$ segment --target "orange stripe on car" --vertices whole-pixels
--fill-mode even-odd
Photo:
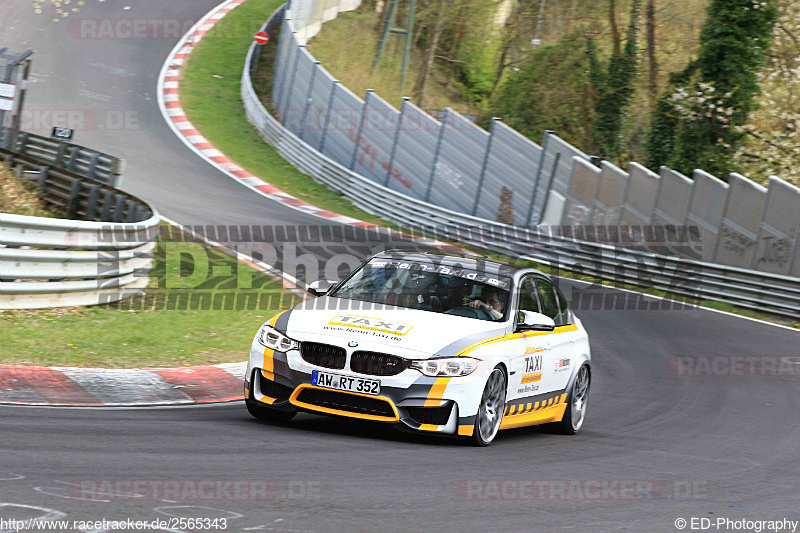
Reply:
[[[446,388],[451,378],[446,377],[442,377],[436,379],[430,390],[427,398],[423,407],[436,407],[440,406]]]
[[[499,342],[508,341],[523,338],[556,334],[561,333],[565,333],[578,330],[577,325],[558,326],[552,331],[548,332],[536,331],[528,331],[496,337],[484,340],[469,346],[456,354],[456,356],[464,356],[482,347]]]

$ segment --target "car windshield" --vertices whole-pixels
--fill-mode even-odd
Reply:
[[[389,305],[484,320],[499,321],[505,320],[508,310],[510,279],[505,276],[481,272],[456,265],[436,265],[432,263],[375,258],[366,264],[330,295],[338,298]]]

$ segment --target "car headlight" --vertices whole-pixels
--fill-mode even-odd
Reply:
[[[282,334],[267,324],[264,324],[259,331],[256,338],[260,344],[268,348],[285,352],[294,349],[299,349],[299,342]]]
[[[458,357],[454,358],[443,358],[413,361],[409,367],[420,371],[423,375],[434,377],[444,376],[448,377],[465,376],[470,374],[478,367],[478,360],[466,357]]]

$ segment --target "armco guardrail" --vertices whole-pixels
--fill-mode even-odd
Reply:
[[[627,249],[617,245],[583,241],[541,228],[527,229],[514,227],[456,212],[397,192],[356,173],[321,153],[275,119],[259,100],[252,85],[251,73],[259,46],[254,44],[249,51],[242,76],[241,93],[248,118],[268,143],[275,147],[285,159],[315,179],[340,192],[359,208],[409,228],[417,229],[433,237],[444,238],[509,257],[527,258],[559,267],[580,271],[599,278],[642,287],[662,290],[694,300],[711,300],[730,303],[740,307],[796,319],[800,318],[800,279],[792,277],[718,265],[640,249]],[[278,10],[266,23],[263,29],[268,32],[278,26],[282,11]],[[681,253],[698,256],[701,252],[689,248]],[[565,201],[564,197],[552,191],[553,200]]]
[[[9,165],[15,168],[19,177],[24,178],[39,189],[39,194],[49,209],[67,218],[111,222],[140,222],[149,218],[153,213],[153,208],[142,201],[112,186],[57,167],[48,166],[39,159],[0,148],[0,157]]]
[[[134,197],[107,185],[61,169],[42,166],[38,160],[0,149],[0,154],[18,175],[40,190],[40,195],[51,210],[68,215],[68,219],[43,218],[0,213],[0,309],[29,309],[109,303],[140,294],[148,282],[160,218],[153,207]]]
[[[7,130],[0,130],[0,146],[12,151],[18,154],[28,156],[37,160],[42,164],[60,168],[90,179],[96,180],[115,187],[120,187],[124,170],[124,160],[83,147],[55,140],[30,133],[21,132],[18,136],[15,147],[7,147],[5,138]]]

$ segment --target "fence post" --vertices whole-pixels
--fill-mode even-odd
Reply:
[[[541,174],[543,169],[548,143],[549,136],[554,133],[552,130],[546,130],[544,133],[540,159],[537,168],[531,201],[526,219],[526,224],[527,228],[531,225],[540,182]],[[543,214],[543,210],[539,214],[536,223],[539,223]],[[550,190],[548,190],[543,193],[548,194]]]
[[[733,191],[729,185],[725,192],[725,197],[723,207],[721,213],[722,213],[719,224],[718,223],[714,246],[714,250],[709,262],[716,263],[716,260],[721,243],[722,231],[726,221],[728,207],[729,207]],[[626,191],[626,202],[627,200],[627,189]],[[630,178],[627,182],[631,182]],[[730,173],[729,178],[728,183],[730,180]]]
[[[444,135],[447,117],[449,116],[450,108],[445,108],[440,125],[440,127],[431,167],[431,171],[424,199],[424,201],[428,202],[431,194],[434,179],[439,156]]]
[[[408,97],[403,97],[400,112],[396,129],[390,154],[384,186],[388,186],[393,168],[393,165],[400,133],[401,132],[403,119],[405,113],[407,102],[411,99]]]
[[[285,81],[285,61],[289,56],[291,49],[291,37],[289,17],[285,15],[279,36],[279,40],[276,52],[276,57],[273,66],[273,103],[277,111],[279,111],[279,105],[282,99],[283,92],[283,88]]]
[[[372,89],[367,89],[362,107],[362,111],[360,117],[355,140],[355,144],[349,168],[352,171],[355,165],[359,148],[360,140],[362,134],[367,112],[369,99],[371,94],[374,90]]]
[[[335,92],[337,85],[341,82],[338,80],[333,80],[331,91],[329,97],[323,129],[320,142],[319,151],[321,153],[323,153],[326,137],[327,135],[330,118]]]
[[[794,241],[791,247],[787,269],[784,275],[791,276],[793,271],[795,259],[800,253],[800,225],[797,226],[794,237]]]
[[[294,64],[292,68],[292,73],[289,79],[288,89],[286,92],[286,96],[283,103],[283,111],[281,121],[285,126],[286,123],[286,115],[288,111],[288,107],[291,96],[291,94],[295,79],[300,57],[302,53],[302,49],[306,46],[302,45],[298,45],[296,51]]]
[[[309,109],[313,100],[312,95],[316,74],[318,70],[319,61],[314,61],[314,67],[312,71],[310,82],[306,97],[305,104],[301,120],[299,136],[302,141],[304,135],[306,120]]]
[[[492,117],[491,122],[489,140],[488,138],[487,147],[483,159],[481,171],[476,189],[475,200],[471,213],[474,217],[477,211],[481,195],[483,184],[485,180],[485,176],[488,166],[496,125],[502,118],[496,117]]]

